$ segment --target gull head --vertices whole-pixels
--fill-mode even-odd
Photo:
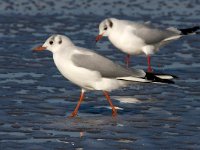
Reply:
[[[61,35],[55,34],[57,35],[53,35],[48,38],[43,45],[41,45],[33,49],[35,51],[39,51],[48,50],[52,52],[53,53],[55,53],[64,48],[69,47],[74,45],[71,40],[67,37],[63,35]]]
[[[100,23],[99,28],[99,34],[96,38],[96,42],[97,42],[104,36],[109,36],[110,32],[113,28],[114,24],[113,26],[113,18],[109,18],[104,20]]]

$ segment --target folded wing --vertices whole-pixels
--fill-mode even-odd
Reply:
[[[142,70],[138,69],[127,69],[120,65],[115,63],[107,58],[93,52],[90,52],[90,54],[86,53],[80,54],[75,54],[72,56],[72,60],[75,65],[79,67],[85,68],[90,70],[99,72],[100,73],[102,77],[110,78],[125,77],[129,76],[138,77],[145,77],[146,73]]]

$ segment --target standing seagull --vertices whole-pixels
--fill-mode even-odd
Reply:
[[[128,54],[126,58],[126,62],[127,68],[130,61],[130,55],[138,55],[144,52],[147,57],[148,68],[148,72],[152,72],[152,70],[150,60],[150,55],[154,54],[160,47],[174,40],[178,39],[183,36],[191,34],[197,33],[196,31],[200,29],[200,27],[196,26],[191,28],[183,29],[177,29],[172,27],[170,28],[165,29],[157,28],[153,26],[149,23],[138,23],[130,21],[125,20],[121,20],[113,18],[109,18],[102,21],[99,26],[99,34],[96,38],[96,42],[100,40],[103,36],[108,36],[108,38],[112,44],[125,53]]]
[[[47,39],[45,43],[41,46],[36,47],[34,50],[37,51],[42,51],[47,49],[53,53],[53,59],[58,69],[64,77],[82,88],[80,99],[75,109],[71,115],[72,118],[77,115],[80,105],[83,100],[84,96],[84,92],[87,90],[101,90],[104,94],[110,105],[112,109],[112,116],[117,116],[117,111],[112,103],[108,92],[121,87],[124,87],[135,82],[144,82],[148,83],[152,82],[171,83],[175,83],[171,80],[173,77],[169,75],[156,75],[152,73],[146,73],[142,70],[136,69],[129,69],[125,68],[98,54],[93,51],[83,48],[75,46],[70,39],[65,36],[61,35],[53,35]]]

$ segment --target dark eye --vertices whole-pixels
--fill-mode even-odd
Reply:
[[[62,42],[62,40],[60,40],[59,43],[60,45]]]
[[[104,30],[107,30],[107,27],[104,27]]]
[[[52,45],[53,43],[53,41],[50,41],[49,44]]]

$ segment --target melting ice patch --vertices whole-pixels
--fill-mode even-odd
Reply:
[[[173,64],[164,66],[163,69],[175,69],[179,68],[178,69],[184,68],[188,68],[195,67],[193,68],[197,67],[200,67],[200,64],[198,63],[187,64],[183,64],[178,62],[174,62]]]
[[[53,93],[55,89],[54,87],[50,87],[42,86],[37,86],[38,91],[39,90],[42,90],[47,91]]]
[[[100,108],[113,109],[109,106],[97,106],[95,107],[93,108]],[[115,106],[115,109],[119,110],[123,110],[123,108]]]
[[[22,80],[13,79],[6,79],[2,81],[0,81],[0,83],[4,84],[2,83],[7,83],[12,82],[22,84],[32,84],[38,81],[33,80],[29,79],[31,80],[21,79]]]
[[[34,78],[38,78],[43,76],[43,74],[30,73],[20,72],[18,73],[12,73],[0,74],[0,78],[20,78],[26,76],[30,76]]]
[[[141,100],[138,99],[133,97],[125,97],[119,96],[116,96],[112,97],[112,98],[117,100],[121,102],[119,103],[141,103]]]

